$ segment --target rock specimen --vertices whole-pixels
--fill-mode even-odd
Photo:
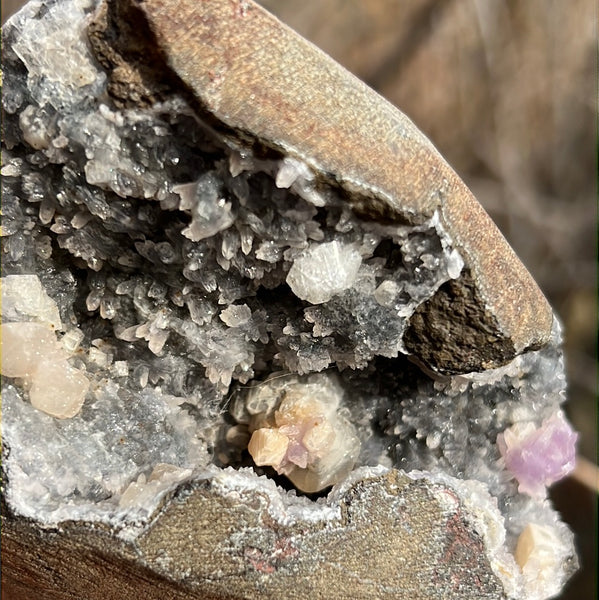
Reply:
[[[46,0],[30,2],[3,30],[3,364],[3,576],[16,597],[35,597],[41,586],[53,597],[120,598],[143,597],[254,597],[547,598],[557,593],[577,565],[571,536],[546,499],[546,486],[572,469],[575,437],[559,408],[565,398],[560,329],[540,291],[465,186],[410,121],[322,54],[249,1]],[[99,568],[102,585],[85,583]],[[30,574],[44,572],[43,584]]]

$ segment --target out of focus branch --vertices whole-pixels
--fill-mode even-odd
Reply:
[[[577,458],[575,469],[571,475],[572,478],[594,492],[599,493],[599,467],[589,460],[579,455]]]

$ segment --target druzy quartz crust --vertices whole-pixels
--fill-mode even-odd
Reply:
[[[560,325],[555,318],[548,343],[491,368],[459,373],[436,373],[420,363],[404,340],[413,316],[440,291],[466,274],[469,268],[438,211],[413,223],[375,218],[352,209],[339,187],[321,183],[311,167],[296,157],[252,147],[218,128],[194,103],[187,90],[169,88],[151,101],[122,104],[110,92],[110,73],[88,37],[88,29],[102,7],[93,0],[32,1],[3,28],[2,252],[3,272],[2,442],[6,500],[15,513],[50,525],[73,519],[118,525],[124,538],[136,536],[161,502],[183,484],[198,479],[214,481],[215,488],[263,490],[300,519],[319,521],[337,514],[335,500],[354,482],[401,470],[411,480],[453,490],[484,543],[491,567],[507,598],[548,598],[559,590],[576,565],[571,534],[548,503],[546,487],[573,468],[575,436],[560,410],[565,397]],[[297,498],[300,492],[322,494],[322,499]]]

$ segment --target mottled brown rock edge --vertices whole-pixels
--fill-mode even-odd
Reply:
[[[200,3],[193,0],[107,0],[108,11],[104,6],[90,32],[93,48],[110,75],[109,89],[117,103],[152,101],[170,84],[190,95],[201,113],[217,129],[230,134],[257,153],[273,152],[294,156],[309,164],[326,184],[337,186],[361,217],[419,223],[438,212],[443,226],[466,263],[463,277],[421,308],[412,323],[409,350],[429,367],[443,373],[465,373],[504,365],[521,352],[542,347],[549,339],[553,318],[552,311],[539,288],[475,198],[432,145],[403,114],[343,68],[253,2],[245,0],[206,0]],[[477,305],[469,312],[476,317],[464,329],[462,321],[454,319],[453,305],[467,298]],[[127,22],[141,23],[128,50],[117,51],[132,32]],[[439,322],[454,322],[440,338]],[[431,352],[431,340],[445,347]],[[490,348],[471,341],[489,340]],[[145,42],[149,50],[144,54],[138,47]]]
[[[330,506],[338,506],[338,516],[319,521],[286,518],[271,491],[230,487],[228,491],[208,480],[188,484],[179,489],[154,517],[145,531],[130,543],[118,539],[116,531],[102,525],[71,521],[47,530],[31,520],[15,517],[3,505],[2,526],[2,597],[11,600],[120,600],[172,598],[176,600],[261,598],[276,600],[367,598],[430,599],[504,599],[503,586],[491,568],[483,539],[474,531],[458,497],[451,488],[422,479],[415,481],[396,471],[354,482]]]
[[[508,362],[516,353],[511,340],[501,335],[492,315],[482,309],[483,304],[478,297],[478,291],[468,269],[456,280],[451,280],[442,285],[432,298],[417,308],[403,337],[406,349],[411,353],[418,356],[425,364],[437,371],[448,374],[455,374],[465,371],[476,371],[482,368],[488,368]]]

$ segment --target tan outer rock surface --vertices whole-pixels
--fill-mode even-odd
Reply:
[[[208,480],[183,487],[163,507],[143,534],[132,542],[120,542],[106,526],[67,522],[57,529],[45,530],[29,521],[4,513],[2,543],[3,598],[14,600],[102,600],[232,598],[298,599],[393,598],[410,600],[439,599],[503,599],[503,587],[491,569],[482,539],[469,526],[466,513],[452,490],[425,480],[414,481],[394,471],[355,482],[335,500],[338,515],[319,521],[286,517],[272,492],[232,487],[227,491]]]
[[[439,211],[442,223],[466,262],[465,275],[473,280],[477,312],[468,316],[476,326],[477,334],[461,340],[459,328],[449,333],[437,319],[423,319],[413,332],[410,351],[434,369],[445,373],[479,370],[503,364],[525,349],[541,347],[549,338],[553,312],[538,287],[476,199],[431,144],[404,115],[327,56],[251,1],[241,0],[142,0],[138,4],[168,65],[189,88],[205,110],[229,128],[308,163],[316,172],[343,189],[357,211],[370,216],[381,216],[420,221]],[[423,357],[419,347],[431,344],[449,349],[444,356]],[[447,363],[446,356],[460,354],[460,346],[468,348],[466,360],[456,359]]]

